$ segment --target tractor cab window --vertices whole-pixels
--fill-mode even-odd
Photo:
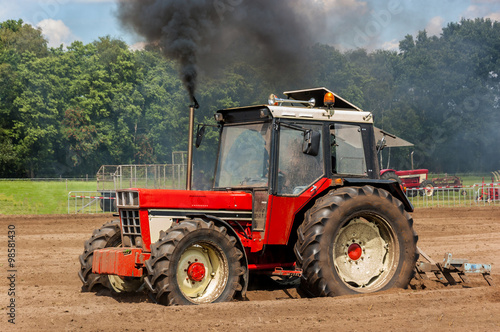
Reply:
[[[296,126],[283,124],[280,126],[279,147],[278,180],[277,193],[284,195],[298,195],[308,188],[324,174],[323,167],[323,160],[322,143],[320,137],[320,142],[319,151],[316,155],[304,152],[304,141],[313,131],[319,136],[321,132],[321,125],[305,125],[301,124]]]
[[[219,156],[215,181],[215,188],[252,187],[268,187],[269,160],[271,123],[257,123],[259,124],[228,125],[224,126],[221,138]]]
[[[365,155],[362,138],[361,129],[359,125],[353,125],[337,123],[330,128],[330,141],[331,147],[332,169],[333,173],[353,175],[367,175]]]

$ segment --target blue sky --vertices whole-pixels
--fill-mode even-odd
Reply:
[[[430,35],[439,35],[441,28],[450,22],[457,22],[462,18],[486,17],[500,22],[500,0],[308,0],[314,2],[321,2],[332,16],[329,26],[335,38],[323,37],[320,41],[338,46],[345,49],[360,47],[371,49],[381,48],[388,49],[397,49],[398,42],[407,34],[415,35],[419,30],[426,29]],[[130,45],[140,46],[141,38],[121,27],[115,15],[117,0],[1,0],[0,9],[0,21],[11,19],[22,19],[27,23],[41,27],[51,46],[68,45],[76,39],[88,43],[107,35],[124,40]]]

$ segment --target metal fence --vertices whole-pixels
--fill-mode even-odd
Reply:
[[[164,164],[166,165],[102,165],[97,174],[97,190],[113,190],[129,188],[171,189],[181,189],[185,188],[186,178],[186,165]]]
[[[187,151],[174,151],[172,154],[172,164],[157,164],[135,165],[105,165],[101,166],[96,175],[97,185],[97,190],[113,190],[131,188],[168,189],[184,189],[186,185],[187,159]]]
[[[415,208],[424,207],[456,207],[479,206],[483,206],[500,205],[500,183],[483,183],[479,184],[475,184],[472,186],[457,186],[435,187],[433,189],[425,188],[419,188],[407,189],[406,194],[414,206]]]
[[[91,213],[116,212],[115,198],[117,189],[137,188],[160,189],[185,189],[186,181],[186,165],[180,164],[167,164],[163,165],[102,165],[97,174],[97,191],[70,191],[68,195],[68,213]]]
[[[68,194],[68,214],[74,213],[72,214],[85,213],[89,214],[96,213],[107,213],[116,211],[116,192],[113,190],[103,190],[101,191],[70,191]]]
[[[184,189],[186,185],[186,173],[187,169],[186,160],[187,156],[185,151],[177,151],[172,153],[172,164],[125,165],[102,165],[96,175],[97,191],[71,191],[68,195],[68,213],[91,213],[116,212],[116,190],[130,188],[167,189]]]

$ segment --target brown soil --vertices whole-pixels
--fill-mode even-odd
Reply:
[[[155,304],[144,294],[117,296],[108,292],[84,293],[80,291],[81,283],[77,275],[79,268],[78,257],[82,250],[84,241],[111,216],[54,215],[46,216],[0,216],[0,247],[4,256],[0,261],[3,282],[0,282],[1,330],[44,331],[144,331],[154,330],[175,331],[264,331],[287,330],[301,331],[310,330],[374,331],[409,330],[425,331],[500,330],[500,256],[496,250],[500,248],[500,208],[469,208],[421,209],[414,213],[415,228],[419,236],[419,247],[437,261],[441,260],[445,252],[452,252],[455,258],[468,258],[471,262],[492,263],[494,286],[490,287],[480,276],[473,277],[468,285],[444,287],[435,282],[426,283],[427,289],[392,290],[375,294],[313,299],[301,298],[294,288],[282,289],[270,287],[270,283],[254,285],[248,296],[249,301],[237,301],[228,303],[178,307],[166,307]],[[8,324],[6,307],[9,303],[7,275],[7,225],[15,225],[17,253],[16,262],[16,325]]]

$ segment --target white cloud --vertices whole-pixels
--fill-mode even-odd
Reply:
[[[485,0],[477,0],[473,2],[480,4],[478,5],[472,5],[468,7],[462,16],[465,18],[471,19],[479,17],[488,18],[494,21],[500,21],[500,11],[498,11],[498,0],[493,1]],[[493,4],[497,6],[493,6]]]
[[[381,46],[382,49],[387,50],[394,51],[398,51],[399,49],[399,41],[396,39],[394,39],[383,43]]]
[[[466,18],[468,18],[483,17],[481,8],[475,5],[470,5],[465,11],[462,16]]]
[[[44,36],[48,39],[48,43],[49,47],[58,47],[62,44],[67,45],[69,44],[77,38],[73,34],[70,29],[66,26],[62,20],[44,19],[37,24],[37,27],[40,27]]]
[[[500,12],[495,12],[493,13],[488,14],[484,17],[486,18],[490,18],[493,21],[499,21],[500,23]]]
[[[426,30],[428,35],[431,36],[438,36],[441,34],[444,21],[444,17],[436,16],[431,19],[427,25],[425,29]]]

